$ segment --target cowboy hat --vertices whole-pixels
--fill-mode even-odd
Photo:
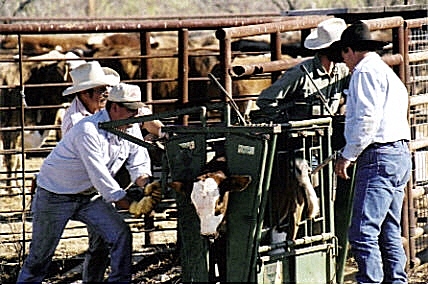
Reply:
[[[124,83],[120,83],[112,87],[113,88],[109,92],[107,100],[116,103],[120,103],[127,108],[131,110],[136,110],[146,105],[141,101],[141,91],[139,87],[140,86],[129,84]]]
[[[334,42],[339,40],[340,36],[347,26],[344,20],[339,18],[331,18],[326,20],[319,23],[316,29],[307,36],[304,42],[304,47],[313,50],[327,48]]]
[[[344,30],[341,36],[340,40],[333,43],[332,47],[340,49],[347,47],[357,47],[361,50],[367,50],[372,51],[376,50],[381,49],[388,44],[387,42],[379,41],[372,39],[370,31],[368,25],[363,22],[359,20],[352,24]]]
[[[118,84],[120,81],[120,77],[118,73],[112,69],[107,67],[101,67],[98,61],[91,61],[78,66],[70,72],[71,77],[73,82],[73,86],[69,87],[63,91],[63,96],[72,94],[97,87],[106,85],[110,86]]]

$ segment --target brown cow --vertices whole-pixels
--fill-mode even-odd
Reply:
[[[177,81],[179,68],[177,57],[171,57],[171,54],[177,54],[176,48],[168,49],[159,48],[152,50],[151,55],[157,56],[148,60],[150,61],[153,81],[151,91],[153,100],[170,99],[179,99],[180,94]],[[139,79],[144,79],[142,67],[139,59],[128,59],[120,58],[105,60],[104,57],[126,57],[139,56],[140,52],[139,48],[125,47],[118,48],[116,47],[105,47],[97,50],[94,54],[102,66],[110,67],[118,72],[122,80]],[[217,57],[209,54],[210,50],[198,49],[193,51],[189,58],[189,77],[199,78],[203,77],[207,78],[212,68],[218,61]],[[200,98],[206,99],[206,89],[208,84],[208,80],[190,80],[188,89],[189,95],[189,101],[204,101]],[[147,90],[143,85],[142,90],[143,98],[147,98]],[[154,108],[155,113],[161,109]]]
[[[21,39],[23,50],[23,54],[29,56],[34,56],[44,54],[49,52],[53,50],[64,52],[70,50],[74,48],[87,48],[88,36],[82,35],[75,36],[73,35],[24,35]],[[16,36],[10,35],[1,40],[1,47],[4,49],[18,49],[18,40]]]
[[[284,231],[280,229],[284,224],[288,224],[285,231],[285,237],[288,240],[294,240],[298,234],[299,224],[303,217],[310,219],[314,218],[318,215],[320,210],[318,198],[310,179],[311,169],[306,160],[299,158],[295,158],[288,162],[279,162],[282,163],[287,163],[290,165],[283,165],[275,179],[281,179],[282,183],[276,182],[271,184],[270,192],[272,204],[272,215],[275,219],[273,227],[274,234]]]

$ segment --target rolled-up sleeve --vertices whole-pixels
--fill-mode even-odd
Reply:
[[[134,182],[139,176],[145,175],[152,176],[151,167],[151,162],[149,154],[147,148],[143,147],[129,141],[130,147],[130,152],[126,163],[126,167],[129,172],[131,181]],[[134,125],[131,132],[132,135],[138,138],[143,139],[140,129]]]

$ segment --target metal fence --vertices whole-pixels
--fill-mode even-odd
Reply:
[[[427,19],[416,19],[407,21],[406,39],[408,50],[408,61],[406,81],[410,94],[410,119],[412,134],[412,141],[410,145],[413,151],[413,173],[409,188],[408,197],[409,232],[410,240],[409,250],[411,256],[412,266],[416,266],[420,264],[428,262],[428,207],[427,201],[428,187],[428,163],[427,159],[428,135],[428,25]]]
[[[232,55],[236,54],[231,47],[232,38],[243,38],[263,33],[254,29],[266,28],[264,33],[271,38],[271,61],[279,60],[281,51],[279,44],[282,33],[296,30],[300,32],[301,39],[326,16],[302,16],[261,18],[253,17],[226,19],[221,18],[201,20],[194,19],[182,20],[145,21],[72,24],[0,24],[0,35],[18,35],[20,41],[24,35],[44,34],[66,35],[75,34],[84,35],[106,33],[138,33],[141,44],[138,53],[125,56],[111,56],[110,59],[121,60],[137,60],[145,72],[125,81],[140,85],[146,92],[146,99],[156,112],[156,106],[175,106],[185,104],[195,98],[189,98],[189,81],[210,81],[207,76],[189,77],[189,55],[193,55],[197,52],[189,46],[189,32],[208,31],[218,37],[218,49],[204,52],[201,56],[219,56],[221,72],[219,78],[226,91],[233,96],[232,81],[240,79],[232,77]],[[427,253],[428,243],[428,169],[427,165],[428,141],[428,36],[427,28],[428,18],[412,19],[403,19],[397,16],[387,20],[379,18],[368,20],[371,30],[391,30],[393,45],[391,55],[399,57],[390,57],[391,64],[408,88],[410,96],[409,121],[412,127],[412,140],[410,144],[413,155],[413,165],[412,178],[407,188],[406,200],[403,209],[403,235],[411,268],[428,261]],[[41,126],[27,125],[22,117],[15,126],[1,126],[0,133],[2,137],[11,132],[17,132],[24,137],[24,131],[47,130],[51,132],[40,149],[26,148],[23,142],[14,149],[3,146],[0,150],[0,160],[3,164],[6,156],[14,155],[21,159],[21,165],[11,173],[2,167],[0,173],[0,249],[2,263],[13,261],[5,253],[12,252],[20,262],[27,251],[31,238],[30,191],[32,179],[44,157],[56,143],[56,132],[59,128],[58,124]],[[151,69],[150,61],[157,56],[152,54],[149,40],[151,33],[173,31],[177,38],[176,51],[163,56],[177,58],[177,75],[173,78],[154,78]],[[175,232],[175,219],[173,210],[170,215],[156,212],[154,222],[148,227],[149,220],[126,218],[133,226],[134,235],[149,244],[154,233],[153,229]],[[40,87],[37,83],[22,82],[22,78],[15,86],[1,85],[0,92],[15,89],[19,104],[15,106],[0,107],[0,112],[16,112],[24,114],[33,108],[52,109],[62,109],[64,105],[22,106],[21,98],[29,89]],[[152,97],[151,90],[154,83],[172,81],[178,85],[178,97],[159,100]],[[85,228],[82,224],[72,222],[67,227],[62,240],[87,238]],[[0,64],[13,63],[21,73],[26,61],[35,61],[24,56],[22,49],[17,49],[18,59],[10,57],[0,58]],[[284,65],[270,69],[267,73],[251,75],[258,81],[262,75],[274,81],[284,69]],[[71,82],[57,83],[48,82],[41,85],[45,88],[66,88]],[[164,199],[164,207],[173,209],[175,205],[173,199]],[[191,124],[188,117],[178,117],[181,124]],[[160,226],[166,220],[174,222],[166,226]],[[253,100],[255,96],[249,96],[245,101]],[[154,172],[159,176],[161,170],[157,168]],[[91,60],[89,55],[82,59]],[[171,241],[169,236],[164,242]],[[355,18],[353,14],[348,20]],[[57,63],[62,60],[54,59]]]

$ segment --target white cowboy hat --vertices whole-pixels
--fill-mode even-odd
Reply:
[[[113,88],[109,92],[107,100],[116,103],[120,103],[130,110],[136,110],[146,105],[141,101],[141,91],[139,86],[130,84],[120,83],[112,87]]]
[[[85,90],[91,89],[100,86],[112,86],[118,84],[120,81],[120,77],[118,73],[112,69],[107,67],[101,67],[98,61],[91,61],[78,66],[70,72],[71,77],[73,82],[73,86],[69,87],[63,91],[63,96],[73,94]]]
[[[342,33],[347,27],[347,26],[344,20],[339,18],[333,18],[325,20],[319,23],[317,27],[311,34],[307,36],[304,43],[304,47],[313,50],[327,48],[334,42],[339,40]]]

